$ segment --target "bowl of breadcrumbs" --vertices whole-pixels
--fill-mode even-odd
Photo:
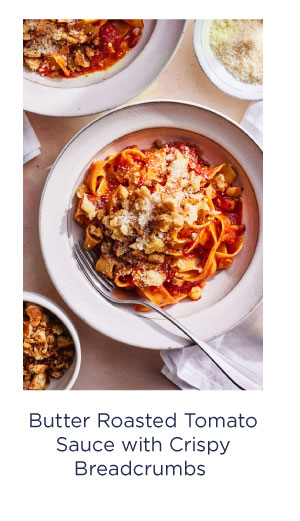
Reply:
[[[79,372],[81,359],[80,341],[74,325],[64,311],[53,301],[39,294],[31,292],[24,292],[23,297],[23,390],[66,390],[71,389],[75,382]]]

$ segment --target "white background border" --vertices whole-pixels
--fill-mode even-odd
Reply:
[[[13,519],[14,515],[27,521],[38,515],[46,521],[55,518],[59,520],[103,519],[157,520],[172,519],[239,520],[292,519],[297,518],[299,486],[297,471],[299,452],[299,269],[298,211],[299,203],[299,68],[298,64],[299,34],[299,19],[291,1],[270,3],[269,9],[262,9],[262,2],[253,0],[247,4],[236,1],[201,3],[185,2],[181,10],[170,2],[150,2],[140,10],[140,2],[129,12],[127,3],[116,4],[114,17],[180,17],[193,18],[264,17],[265,21],[265,172],[265,318],[265,388],[263,392],[130,392],[84,391],[52,393],[23,393],[20,389],[20,355],[21,335],[17,328],[20,318],[22,292],[21,276],[22,240],[21,224],[22,176],[22,82],[21,39],[17,33],[21,28],[21,16],[32,17],[70,16],[70,12],[57,1],[52,1],[50,6],[27,0],[23,13],[16,18],[16,3],[7,8],[1,33],[7,31],[2,49],[7,50],[9,41],[9,53],[2,65],[5,69],[2,78],[2,160],[2,255],[1,260],[2,324],[2,414],[4,438],[1,447],[3,451],[2,474],[10,488],[5,494],[6,520]],[[92,411],[105,410],[120,414],[173,412],[175,408],[178,412],[189,410],[204,415],[255,414],[260,425],[255,432],[239,432],[226,459],[217,458],[208,463],[208,474],[203,478],[133,480],[128,478],[118,481],[91,478],[84,481],[71,475],[68,459],[57,458],[52,447],[53,435],[32,434],[28,428],[28,412],[88,414]],[[87,17],[87,11],[76,10],[71,2],[73,17]],[[89,2],[91,17],[97,10],[99,2]]]

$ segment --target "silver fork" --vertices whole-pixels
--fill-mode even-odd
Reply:
[[[91,250],[85,250],[83,246],[83,242],[79,241],[74,247],[74,255],[79,267],[94,289],[106,299],[114,304],[141,304],[155,311],[169,321],[178,328],[200,348],[230,380],[233,383],[241,390],[258,390],[262,389],[262,383],[259,377],[250,370],[218,352],[205,342],[201,340],[192,332],[177,320],[161,308],[137,295],[131,296],[127,290],[124,296],[125,292],[116,287],[114,283],[102,274],[95,270],[96,253]]]

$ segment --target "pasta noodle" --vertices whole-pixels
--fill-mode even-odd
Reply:
[[[143,26],[143,20],[115,20],[81,19],[24,19],[23,24],[23,47],[24,63],[27,67],[43,76],[55,78],[71,78],[101,70],[105,70],[111,67],[126,55],[130,49],[136,46],[142,34]]]
[[[79,201],[75,219],[86,227],[86,232],[84,245],[86,249],[94,248],[98,256],[95,268],[113,280],[117,286],[131,290],[136,289],[140,295],[160,306],[177,303],[188,296],[193,300],[198,300],[208,279],[219,269],[229,268],[243,245],[245,227],[242,221],[241,187],[232,185],[237,176],[232,167],[224,163],[211,169],[195,145],[180,143],[167,143],[156,142],[150,150],[139,150],[135,145],[105,159],[91,164],[84,183],[76,190]]]

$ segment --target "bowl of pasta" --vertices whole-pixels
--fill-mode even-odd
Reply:
[[[111,112],[91,123],[77,134],[65,148],[55,162],[47,180],[41,202],[40,215],[40,239],[46,266],[58,290],[71,308],[95,329],[122,342],[149,348],[175,348],[187,345],[187,340],[177,332],[169,322],[140,306],[113,306],[99,295],[80,272],[73,255],[73,247],[80,240],[84,241],[84,247],[94,253],[95,269],[114,281],[115,285],[125,291],[134,292],[162,307],[206,340],[214,338],[238,324],[257,306],[262,296],[261,266],[262,250],[262,151],[252,138],[235,123],[217,112],[191,103],[162,100],[129,105]]]
[[[120,105],[133,98],[148,87],[165,67],[176,51],[183,35],[186,20],[98,19],[23,19],[23,74],[24,110],[46,115],[71,117],[98,113]]]

